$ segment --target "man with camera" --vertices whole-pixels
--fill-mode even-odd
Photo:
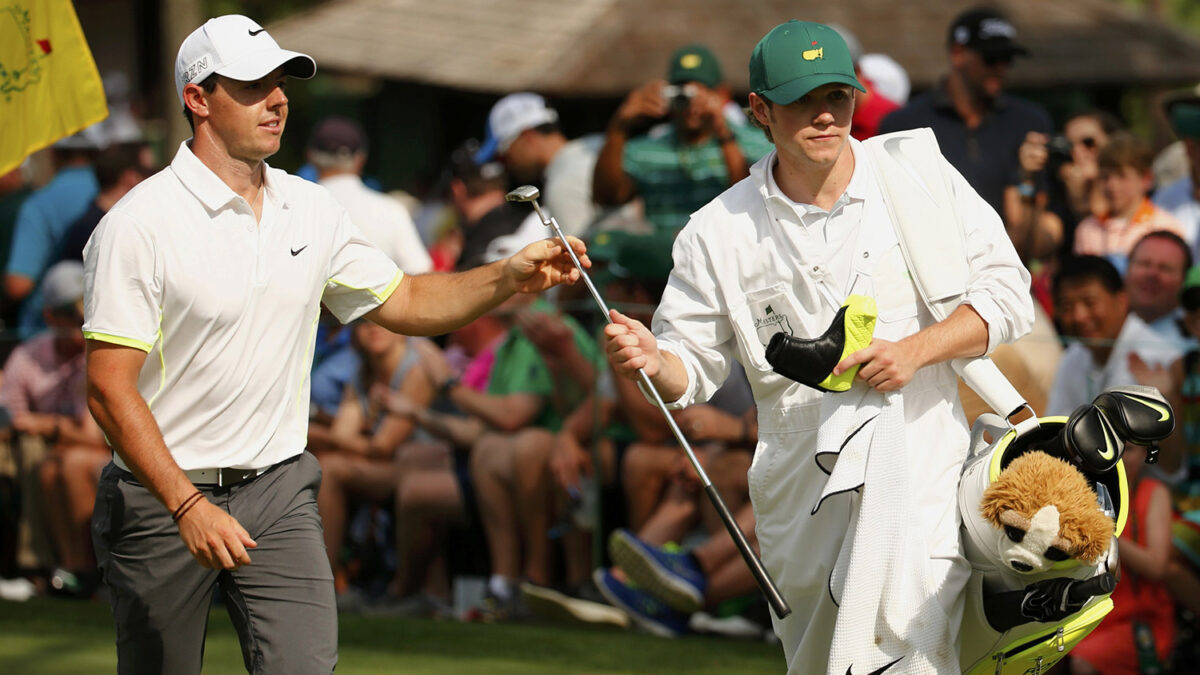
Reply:
[[[689,215],[748,174],[749,166],[772,149],[762,133],[748,124],[740,111],[727,112],[729,93],[723,82],[720,66],[710,50],[695,43],[681,48],[672,55],[666,80],[653,80],[629,93],[608,125],[593,177],[593,199],[600,205],[615,206],[627,203],[637,196],[642,197],[646,219],[658,230],[678,231],[687,221]],[[649,121],[669,118],[670,124],[656,125],[645,134],[634,138],[634,131]]]
[[[1003,15],[993,9],[981,7],[967,10],[956,17],[950,26],[947,43],[950,71],[938,86],[915,98],[883,120],[878,130],[880,134],[922,127],[931,127],[943,154],[977,192],[1005,219],[1014,243],[1018,243],[1006,207],[1005,189],[1019,182],[1018,152],[1029,132],[1051,133],[1050,116],[1041,106],[1006,94],[1004,90],[1016,57],[1029,55],[1028,49],[1016,41],[1016,29]]]

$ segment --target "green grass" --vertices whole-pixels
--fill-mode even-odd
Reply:
[[[340,623],[340,659],[337,674],[359,675],[376,673],[447,674],[486,673],[490,675],[556,674],[681,673],[692,675],[723,673],[754,674],[783,672],[785,662],[778,646],[707,637],[666,640],[630,632],[539,624],[513,625],[483,625],[441,621],[343,616]],[[25,675],[48,675],[115,672],[114,634],[107,605],[102,602],[83,602],[42,598],[25,603],[0,602],[0,671]],[[223,609],[218,608],[211,614],[204,673],[244,673],[236,636]]]

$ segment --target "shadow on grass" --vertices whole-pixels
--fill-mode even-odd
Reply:
[[[779,647],[699,636],[667,641],[638,633],[548,624],[466,624],[449,621],[343,616],[340,621],[338,675],[363,675],[379,673],[455,674],[486,673],[493,675],[684,673],[688,675],[780,673],[785,668]],[[115,672],[115,637],[107,604],[41,598],[27,603],[0,603],[0,672],[27,675],[48,675]],[[244,673],[237,639],[223,608],[215,608],[211,616],[203,671],[207,674]]]

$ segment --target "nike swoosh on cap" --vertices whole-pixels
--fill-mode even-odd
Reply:
[[[256,31],[257,30],[248,30],[249,35],[253,37],[265,31],[265,28],[261,28]]]

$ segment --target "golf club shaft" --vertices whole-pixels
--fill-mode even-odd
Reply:
[[[645,391],[650,394],[700,480],[706,494],[721,518],[727,530],[778,618],[783,619],[790,614],[791,610],[759,558],[754,552],[730,511],[711,482],[686,438],[667,408],[660,394],[644,370],[639,367],[637,371]],[[593,297],[603,312],[607,323],[614,323],[608,308],[556,221],[543,214],[536,201],[531,202],[543,224],[551,228],[568,253]]]

